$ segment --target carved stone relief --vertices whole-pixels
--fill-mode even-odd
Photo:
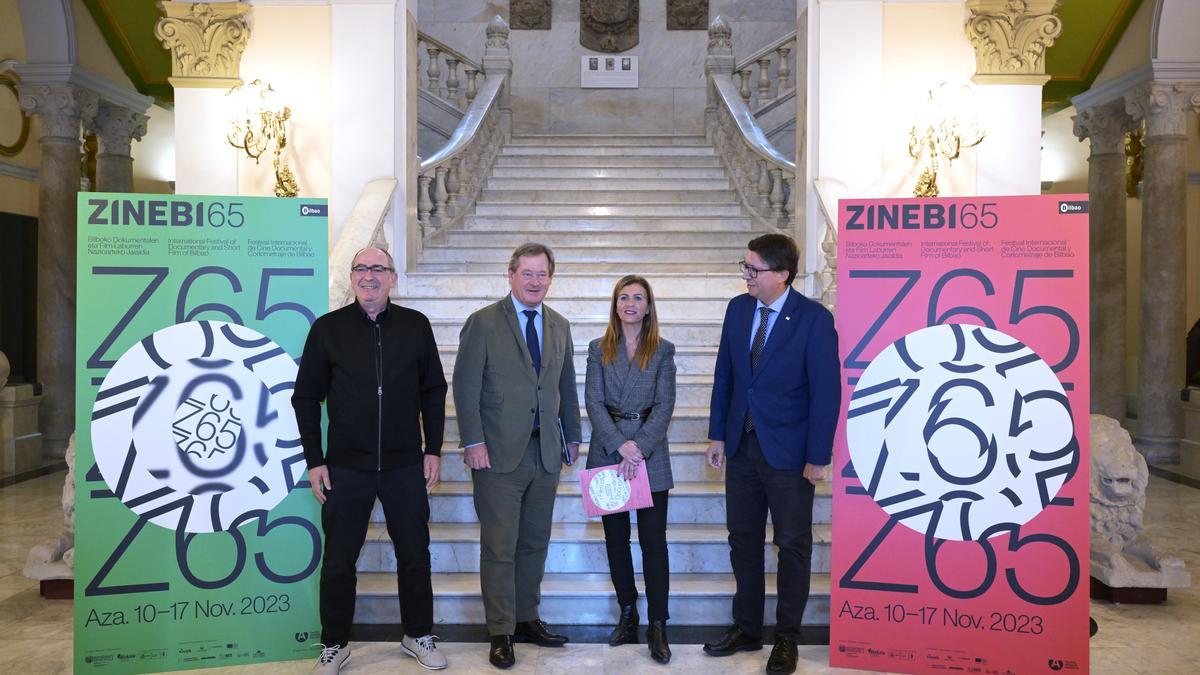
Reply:
[[[583,47],[597,51],[611,53],[623,52],[636,46],[639,41],[638,21],[639,17],[639,0],[580,0],[580,43]]]
[[[510,28],[517,30],[551,30],[551,0],[513,0],[510,4]]]
[[[708,0],[667,0],[666,6],[667,30],[706,30],[708,25],[709,4]]]

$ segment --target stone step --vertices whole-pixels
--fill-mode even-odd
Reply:
[[[583,216],[577,218],[555,217],[525,217],[501,215],[469,215],[464,217],[463,225],[465,231],[513,231],[519,229],[526,233],[527,239],[536,239],[546,232],[590,232],[614,230],[635,231],[668,231],[686,235],[711,232],[740,232],[747,241],[755,235],[751,219],[739,216],[717,217],[676,218],[660,216],[624,217]]]
[[[564,267],[580,262],[630,263],[629,273],[652,270],[660,262],[707,262],[724,263],[727,267],[732,267],[743,253],[743,249],[729,246],[712,246],[702,243],[695,245],[682,241],[669,248],[652,245],[625,245],[618,248],[599,249],[588,246],[563,246],[554,248],[556,264]],[[512,245],[473,246],[438,244],[426,244],[422,254],[422,261],[428,263],[461,263],[465,260],[476,264],[484,262],[499,262],[508,263],[513,249]],[[636,263],[641,269],[631,267]]]
[[[407,298],[404,304],[423,313],[430,318],[448,319],[456,318],[463,322],[472,312],[495,302],[496,298],[448,297],[442,298]],[[712,318],[723,316],[729,299],[700,297],[696,298],[667,298],[656,300],[660,320],[689,319],[696,317]],[[566,317],[606,315],[610,308],[610,300],[592,297],[553,297],[547,304]],[[640,271],[634,266],[628,266],[629,271]]]
[[[718,247],[730,250],[729,255],[736,257],[738,252],[743,251],[750,236],[744,232],[716,232],[686,233],[663,231],[605,231],[599,232],[570,231],[537,233],[536,240],[553,248],[556,252],[561,247],[593,247],[610,250],[631,246],[651,246],[669,248],[677,245],[683,237],[692,245]],[[510,251],[519,245],[530,240],[530,233],[523,231],[488,231],[452,230],[446,232],[445,244],[461,248],[501,246]],[[731,263],[729,276],[736,279],[736,267]]]
[[[676,347],[675,362],[678,375],[712,376],[717,352],[717,347]],[[447,381],[451,379],[458,350],[457,345],[439,346],[439,353]],[[578,375],[584,374],[586,369],[588,343],[579,341],[575,345],[574,360],[575,370]]]
[[[560,218],[610,216],[643,218],[656,216],[679,218],[694,216],[704,218],[738,217],[743,215],[741,206],[736,204],[650,204],[625,202],[617,205],[586,205],[557,203],[525,204],[477,203],[475,207],[475,216],[546,217]]]
[[[709,145],[704,135],[678,135],[634,134],[624,135],[554,134],[536,135],[515,135],[505,146],[552,145],[610,146],[673,145]]]
[[[727,188],[720,190],[693,190],[685,192],[649,189],[609,190],[585,189],[504,190],[484,189],[477,205],[513,204],[518,205],[553,204],[572,206],[589,205],[605,205],[630,202],[642,204],[737,204],[736,194]]]
[[[583,158],[612,156],[623,157],[701,157],[716,156],[716,150],[710,145],[662,145],[633,143],[620,145],[604,146],[570,144],[552,145],[522,145],[506,144],[500,151],[501,157],[545,157],[568,156]]]
[[[676,482],[703,482],[724,480],[722,471],[714,469],[707,464],[706,458],[707,442],[697,443],[671,443],[669,450],[673,477]],[[471,480],[471,471],[463,462],[463,449],[455,443],[443,443],[442,456],[441,480],[450,482]],[[586,442],[581,446],[580,457],[573,465],[561,467],[561,480],[574,482],[578,480],[579,471],[585,467],[589,446]]]
[[[626,192],[689,191],[695,190],[702,191],[722,190],[727,191],[732,189],[729,180],[725,178],[705,179],[681,178],[653,178],[639,179],[617,178],[571,178],[561,177],[513,178],[500,178],[493,175],[485,184],[485,195],[490,191],[524,191],[537,190],[560,191],[570,190],[581,191],[593,191],[597,190],[618,191],[624,196]]]
[[[491,180],[504,179],[591,179],[618,180],[645,179],[672,180],[727,180],[727,173],[723,168],[685,167],[612,167],[605,168],[589,167],[519,167],[497,166],[491,172]]]
[[[681,167],[704,168],[718,168],[724,167],[719,156],[633,156],[624,154],[586,157],[580,156],[502,155],[497,156],[494,167],[563,167],[592,169],[597,168],[664,168]]]
[[[551,625],[611,625],[619,613],[609,574],[568,574],[546,574],[541,585],[540,617]],[[696,574],[677,574],[671,577],[670,623],[677,625],[727,625],[730,621],[731,603],[735,587],[732,574]],[[433,574],[434,615],[436,623],[482,625],[485,621],[478,574],[474,573]],[[354,622],[363,624],[400,623],[395,573],[363,573],[358,576],[358,591]],[[830,575],[814,573],[811,579],[810,596],[803,620],[806,625],[828,625]],[[768,625],[773,625],[776,601],[776,574],[767,574],[765,617]],[[647,616],[644,596],[639,599],[640,614]],[[644,589],[644,581],[638,576],[637,585]]]
[[[660,332],[662,336],[680,347],[687,346],[718,346],[722,322],[718,319],[678,319],[660,321]],[[431,320],[437,345],[457,345],[464,317]],[[603,334],[608,322],[607,316],[571,316],[572,335],[584,337],[591,336],[597,337]],[[400,304],[408,304],[402,300]]]
[[[668,431],[668,441],[673,442],[697,442],[707,438],[709,417],[709,406],[693,407],[676,406]],[[453,407],[452,398],[448,398],[446,414],[447,415],[444,440],[456,444],[460,439],[456,413]],[[589,441],[591,434],[591,426],[582,404],[580,405],[583,436],[583,441]]]
[[[731,573],[727,528],[724,523],[716,524],[674,525],[666,530],[669,555],[669,569],[672,574],[709,573]],[[586,523],[558,523],[553,526],[545,568],[546,573],[581,573],[608,574],[609,568],[602,522],[596,519]],[[432,523],[430,527],[430,551],[433,573],[479,573],[480,537],[478,523]],[[359,572],[396,572],[396,559],[391,540],[383,523],[372,523],[357,564]],[[829,524],[815,524],[813,529],[812,573],[828,573],[830,569],[831,528]],[[768,525],[765,548],[766,573],[777,572],[777,553],[773,541],[773,529]],[[637,528],[635,524],[631,529],[631,550],[635,572],[641,573],[643,568]]]
[[[672,524],[721,524],[726,522],[725,488],[723,480],[715,480],[691,482],[677,480],[671,492],[668,511],[668,522]],[[465,481],[443,481],[430,490],[431,523],[472,523],[477,521],[472,492],[472,483]],[[557,523],[584,523],[590,520],[584,513],[578,480],[560,480],[552,520]],[[813,507],[813,523],[831,523],[832,487],[828,480],[817,485]],[[372,516],[372,522],[383,522],[383,514],[377,503]]]
[[[394,293],[393,297],[402,304],[409,298],[456,296],[471,296],[498,299],[510,292],[505,262],[495,264],[495,271],[487,273],[431,273],[419,271],[406,275],[404,294]],[[736,265],[731,261],[725,273],[663,273],[651,272],[643,275],[652,286],[656,299],[702,295],[729,298],[745,292],[745,283],[738,274]],[[554,277],[550,297],[546,302],[552,306],[556,295],[610,299],[613,287],[624,273],[589,273],[567,272],[561,266]],[[538,240],[557,247],[556,241],[546,237]],[[597,241],[608,241],[608,233],[597,235]],[[573,235],[554,233],[555,237],[573,238]],[[652,233],[631,233],[639,235]]]

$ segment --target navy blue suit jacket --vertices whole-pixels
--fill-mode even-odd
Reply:
[[[710,410],[709,439],[724,441],[727,455],[735,455],[742,437],[747,407],[751,410],[764,458],[777,470],[803,469],[806,464],[827,465],[831,463],[832,448],[841,400],[840,368],[833,317],[826,308],[789,288],[788,298],[769,335],[756,372],[751,373],[751,325],[758,301],[747,293],[729,301],[724,320],[715,370]]]

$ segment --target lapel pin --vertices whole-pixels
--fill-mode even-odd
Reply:
[[[790,321],[790,316],[785,316],[785,320],[786,320]]]

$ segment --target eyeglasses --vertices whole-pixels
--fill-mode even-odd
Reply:
[[[358,264],[351,267],[352,272],[360,274],[364,274],[369,271],[378,274],[382,274],[386,272],[393,272],[394,268],[388,266],[376,264],[372,265]]]
[[[737,264],[740,272],[742,276],[747,276],[752,279],[756,279],[759,274],[765,272],[782,271],[778,269],[760,269],[747,264],[743,261],[739,261]]]

